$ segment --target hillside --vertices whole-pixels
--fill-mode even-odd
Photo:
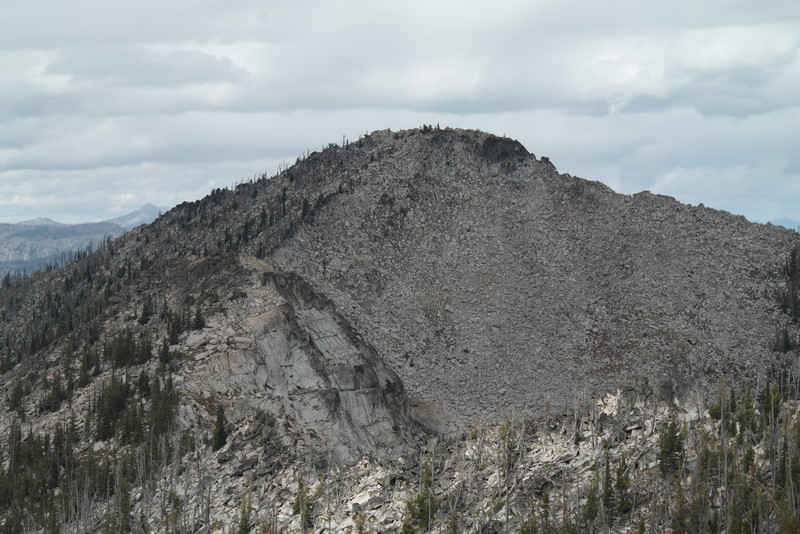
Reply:
[[[672,511],[657,517],[650,510],[673,506],[678,495],[658,489],[678,468],[662,455],[664,429],[677,422],[695,430],[681,440],[681,474],[698,473],[700,449],[728,454],[728,397],[741,407],[738,454],[754,447],[755,478],[769,471],[774,489],[781,435],[787,443],[796,425],[799,267],[795,232],[647,193],[622,196],[599,184],[559,173],[547,157],[537,158],[516,141],[480,132],[428,128],[399,132],[383,131],[303,157],[283,172],[188,202],[61,268],[25,277],[5,276],[0,287],[0,428],[5,486],[0,487],[0,516],[8,533],[24,522],[70,531],[161,532],[233,531],[235,522],[288,529],[329,528],[378,531],[420,529],[425,498],[437,531],[444,531],[454,514],[467,531],[494,532],[541,516],[543,494],[562,499],[565,529],[589,524],[581,515],[602,462],[643,477],[622,523],[654,525],[672,521]],[[37,463],[51,448],[62,452],[42,477]],[[781,457],[790,463],[797,448],[792,440]],[[773,527],[778,522],[776,509],[762,512]],[[484,447],[494,471],[481,466]],[[27,517],[14,507],[27,497]]]
[[[602,184],[559,174],[546,157],[538,161],[514,141],[453,131],[433,131],[409,136],[376,133],[368,164],[338,173],[321,155],[292,170],[301,186],[329,191],[325,206],[270,255],[274,263],[301,275],[335,301],[400,375],[412,396],[436,401],[456,419],[478,420],[482,417],[541,411],[548,404],[556,410],[573,402],[575,395],[627,387],[642,379],[655,380],[652,386],[685,390],[715,382],[720,373],[751,377],[770,364],[775,337],[787,321],[778,300],[788,286],[784,271],[798,234],[751,223],[740,217],[649,194],[617,195]],[[303,186],[308,175],[316,184]]]

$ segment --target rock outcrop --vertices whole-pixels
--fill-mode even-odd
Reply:
[[[180,370],[182,392],[197,400],[222,398],[234,413],[264,412],[291,423],[302,430],[299,447],[297,439],[287,444],[309,457],[320,455],[319,462],[351,463],[368,454],[384,457],[395,453],[398,447],[413,438],[408,402],[400,379],[385,364],[372,347],[365,343],[338,312],[332,302],[316,292],[297,275],[281,272],[254,258],[245,258],[242,262],[248,276],[240,276],[234,291],[236,297],[224,304],[224,309],[209,317],[203,330],[190,333],[176,349],[186,356],[187,362]]]

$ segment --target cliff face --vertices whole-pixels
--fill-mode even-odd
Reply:
[[[310,458],[321,454],[320,462],[351,463],[367,453],[385,457],[393,453],[403,439],[412,438],[407,399],[401,381],[385,364],[372,347],[363,342],[331,302],[319,295],[298,276],[280,272],[253,257],[243,260],[244,269],[236,284],[235,298],[224,305],[224,309],[208,318],[209,326],[188,336],[178,349],[190,361],[180,370],[183,391],[200,404],[206,399],[226,398],[231,409],[272,414],[302,430],[301,445],[292,440],[286,444]]]

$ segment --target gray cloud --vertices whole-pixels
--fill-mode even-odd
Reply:
[[[800,118],[800,6],[792,1],[658,4],[621,0],[606,3],[504,0],[483,7],[448,1],[367,2],[362,0],[314,2],[197,1],[110,3],[91,0],[72,2],[7,0],[0,7],[0,222],[49,215],[75,220],[119,214],[147,202],[168,206],[292,161],[303,151],[382,127],[397,129],[427,123],[480,128],[518,138],[537,155],[550,155],[562,171],[605,182],[625,194],[648,189],[763,219],[780,216],[799,218],[798,205]]]
[[[45,68],[44,75],[62,75],[69,76],[73,82],[99,82],[113,87],[122,86],[142,87],[179,86],[213,82],[224,82],[233,83],[241,81],[242,73],[236,69],[228,58],[220,58],[195,50],[160,50],[156,47],[118,45],[99,48],[73,48],[63,53]]]

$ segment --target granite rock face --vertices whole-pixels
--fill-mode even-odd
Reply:
[[[177,348],[189,360],[180,370],[182,392],[195,399],[223,399],[233,413],[270,413],[303,430],[301,452],[326,451],[324,461],[351,463],[365,454],[387,455],[411,437],[413,425],[408,415],[409,407],[401,381],[385,364],[372,347],[361,340],[331,302],[316,292],[298,276],[279,271],[256,258],[244,258],[235,291],[237,298],[226,302],[222,310],[208,319],[208,324],[203,330],[190,333]],[[297,441],[288,444],[298,448]]]

